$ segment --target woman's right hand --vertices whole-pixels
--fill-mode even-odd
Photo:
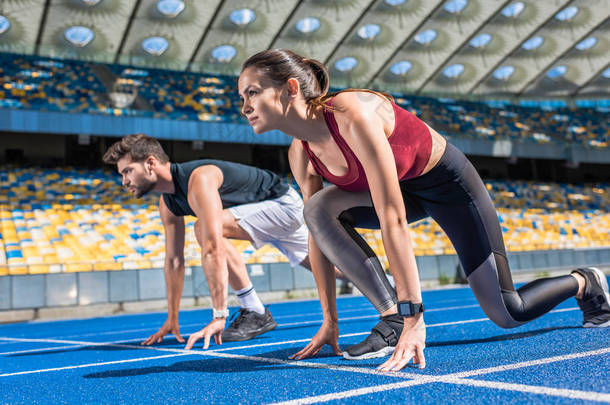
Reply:
[[[398,371],[404,368],[413,358],[413,364],[421,369],[425,368],[426,363],[423,351],[425,347],[426,329],[422,313],[412,317],[405,318],[404,327],[393,354],[389,359],[377,368],[380,371]]]
[[[331,346],[335,355],[341,355],[342,353],[338,345],[338,341],[339,331],[337,323],[331,324],[324,322],[319,330],[308,345],[300,351],[288,357],[292,359],[300,360],[314,356],[318,353],[325,344],[327,344]]]

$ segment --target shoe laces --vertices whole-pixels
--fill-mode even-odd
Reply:
[[[239,326],[245,319],[248,311],[244,308],[241,308],[239,312],[234,312],[229,319],[230,323],[232,320],[232,323],[230,324],[230,328],[235,328]]]

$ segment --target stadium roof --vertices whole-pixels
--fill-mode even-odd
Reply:
[[[369,87],[399,92],[422,94],[456,93],[489,96],[609,96],[610,80],[607,73],[610,63],[610,0],[332,0],[5,0],[0,3],[0,52],[13,52],[63,58],[210,73],[237,74],[243,61],[251,54],[267,48],[289,48],[307,57],[325,61],[331,72],[333,86]]]

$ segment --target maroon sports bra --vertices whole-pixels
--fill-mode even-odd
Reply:
[[[393,152],[399,181],[406,180],[418,176],[424,169],[430,158],[432,146],[432,138],[429,130],[425,123],[415,116],[392,102],[395,116],[395,126],[391,135],[387,138]],[[340,134],[333,112],[325,109],[323,112],[326,123],[331,135],[341,151],[348,165],[348,172],[342,176],[336,176],[329,172],[325,165],[314,155],[306,141],[302,141],[303,147],[317,173],[324,177],[329,182],[347,191],[361,191],[369,189],[364,169],[354,153]],[[332,97],[327,104],[332,107]]]

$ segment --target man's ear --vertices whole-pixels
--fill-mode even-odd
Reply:
[[[157,164],[157,159],[153,156],[151,155],[147,157],[147,158],[145,161],[145,168],[148,170],[152,170]]]

